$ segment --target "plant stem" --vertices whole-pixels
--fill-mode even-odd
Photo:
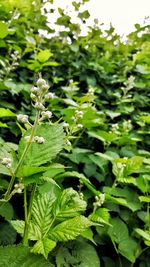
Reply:
[[[31,133],[30,138],[26,145],[24,150],[21,156],[14,172],[12,176],[7,190],[5,194],[4,198],[6,201],[9,200],[9,197],[14,183],[16,176],[17,173],[22,164],[28,150],[32,142],[33,138],[35,134],[36,129],[38,125],[39,117],[40,113],[38,110],[36,116],[35,120]]]
[[[36,184],[34,184],[31,194],[29,204],[28,215],[27,212],[27,204],[26,202],[25,213],[25,226],[23,238],[23,245],[27,246],[28,244],[28,236],[30,221],[31,217],[31,213],[33,204],[34,197],[36,189]]]

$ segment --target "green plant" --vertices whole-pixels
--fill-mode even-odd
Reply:
[[[53,178],[63,171],[64,166],[52,161],[61,150],[66,142],[68,148],[68,135],[65,136],[63,129],[66,125],[58,122],[52,123],[52,112],[46,109],[46,101],[54,97],[52,93],[48,91],[49,87],[44,79],[40,78],[37,81],[37,86],[32,86],[31,93],[32,104],[35,110],[35,118],[32,124],[27,115],[21,114],[17,114],[17,125],[21,128],[23,136],[22,136],[17,150],[15,152],[12,147],[9,152],[4,144],[1,150],[1,157],[0,172],[11,177],[9,181],[1,185],[2,194],[0,210],[1,215],[5,217],[22,237],[22,242],[24,246],[28,246],[29,240],[37,242],[31,247],[31,252],[41,254],[47,259],[49,253],[56,245],[58,241],[65,241],[72,240],[82,233],[94,223],[81,214],[86,210],[87,203],[79,193],[71,188],[62,190]],[[24,196],[24,220],[10,220],[5,213],[7,214],[9,206],[7,206],[8,201],[16,194],[23,194]],[[80,115],[81,111],[75,113],[77,117]],[[70,132],[67,124],[67,131],[70,137]],[[14,232],[10,229],[10,236]],[[5,228],[8,231],[9,226]],[[73,129],[76,128],[76,123]],[[23,128],[20,123],[24,125]]]

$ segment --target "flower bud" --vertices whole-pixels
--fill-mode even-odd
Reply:
[[[34,95],[39,95],[40,91],[41,90],[37,87],[33,86],[31,89],[31,93],[36,94]]]
[[[45,109],[44,105],[40,102],[36,102],[34,106],[36,109],[40,110],[44,110]]]
[[[37,96],[35,94],[31,93],[30,96],[33,101],[36,101],[37,100]]]
[[[81,124],[77,124],[77,128],[82,129],[83,127],[83,125]]]
[[[47,92],[49,88],[48,84],[43,85],[41,86],[41,90],[44,92]]]
[[[35,136],[34,139],[35,142],[39,144],[43,144],[45,141],[45,139],[43,137]]]
[[[71,146],[71,142],[68,140],[66,140],[66,145]]]
[[[37,80],[37,86],[40,87],[41,87],[46,85],[46,81],[44,79],[40,78]]]
[[[41,112],[42,118],[43,119],[50,119],[52,116],[52,112],[50,111],[43,111]]]
[[[47,100],[45,101],[50,100],[54,98],[54,93],[50,92],[45,95],[45,100]]]
[[[69,124],[65,122],[63,124],[63,128],[65,129],[69,128]]]
[[[28,123],[28,116],[27,115],[19,114],[17,116],[17,120],[22,123]]]

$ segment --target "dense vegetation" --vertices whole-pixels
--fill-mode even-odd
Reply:
[[[7,0],[0,0],[0,127],[1,131],[0,146],[0,191],[1,195],[0,206],[0,266],[25,267],[33,266],[82,267],[131,267],[135,266],[148,267],[150,259],[150,217],[149,212],[150,194],[150,146],[149,133],[150,115],[149,111],[150,105],[149,97],[150,93],[150,26],[135,25],[135,32],[131,33],[124,43],[112,27],[104,32],[96,19],[94,25],[89,28],[86,37],[80,34],[82,24],[86,24],[89,15],[89,11],[83,11],[83,7],[86,0],[71,2],[81,25],[73,22],[67,12],[60,7],[56,26],[60,27],[57,35],[47,21],[47,15],[51,16],[57,11],[53,7],[53,1],[48,1],[51,5],[48,11],[41,0]]]

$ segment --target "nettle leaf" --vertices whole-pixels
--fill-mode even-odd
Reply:
[[[42,144],[32,143],[29,148],[23,163],[25,164],[23,165],[34,166],[39,166],[48,162],[52,160],[60,151],[63,147],[64,141],[64,134],[62,125],[52,125],[45,123],[46,124],[39,125],[37,128],[36,135],[38,136],[42,136],[45,140],[46,141]],[[18,151],[19,157],[21,156],[25,148],[26,144],[25,137],[30,135],[31,131],[31,129],[29,129],[21,139],[20,144],[19,142],[19,147]]]
[[[42,195],[38,195],[34,200],[32,210],[32,223],[33,225],[32,227],[34,231],[34,225],[36,226],[35,231],[37,227],[38,228],[38,232],[40,232],[41,239],[46,233],[47,233],[51,225],[52,219],[53,221],[52,212],[52,206],[55,200],[55,197],[48,193],[46,193]],[[39,235],[37,235],[37,239],[39,239]],[[36,230],[35,232],[35,238],[36,236]]]
[[[91,267],[91,263],[93,267],[100,267],[100,261],[96,251],[94,247],[90,244],[84,241],[72,241],[67,243],[69,244],[65,246],[64,245],[60,247],[57,253],[56,257],[56,261],[57,267],[66,267],[70,266],[83,267]]]
[[[77,216],[77,217],[67,220],[55,226],[49,233],[49,238],[56,241],[66,241],[75,239],[77,236],[84,232],[87,228],[91,226],[92,224],[86,217],[82,216]]]
[[[43,238],[43,239],[37,241],[33,247],[32,246],[31,252],[39,254],[41,254],[47,259],[49,252],[56,246],[56,242],[47,238]]]
[[[8,266],[15,267],[21,267],[19,266],[28,267],[37,267],[35,266],[42,267],[53,267],[53,266],[50,262],[45,260],[42,256],[38,255],[31,254],[29,248],[24,246],[18,245],[20,246],[12,246],[0,247],[0,259],[1,259],[0,263],[0,267],[10,267]]]
[[[64,190],[63,190],[62,194],[58,197],[53,209],[53,213],[56,219],[61,220],[65,220],[65,218],[69,218],[74,217],[80,215],[81,212],[85,211],[87,205],[86,201],[82,200],[79,196],[78,192],[72,189],[72,188],[68,188]]]

